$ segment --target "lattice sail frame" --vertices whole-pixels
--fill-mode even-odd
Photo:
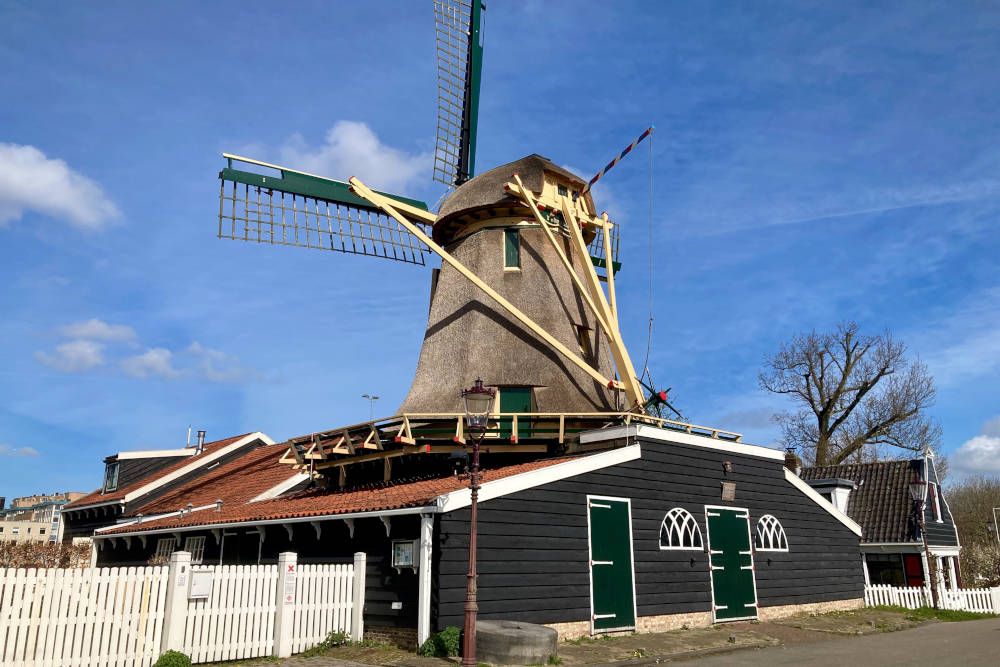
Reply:
[[[251,163],[280,169],[281,177],[268,176],[226,168],[220,174],[220,197],[218,237],[274,245],[286,245],[377,257],[423,266],[432,252],[429,247],[385,213],[350,194],[347,184],[285,169],[255,161]]]
[[[433,179],[449,186],[459,185],[472,176],[475,159],[475,145],[478,110],[479,79],[482,59],[482,47],[478,40],[481,0],[435,0],[434,5],[438,85],[438,106],[435,151],[433,165]]]

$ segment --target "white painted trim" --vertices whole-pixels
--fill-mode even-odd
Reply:
[[[71,512],[113,505],[124,505],[124,499],[113,500],[70,507],[63,506],[61,512]]]
[[[138,517],[133,517],[102,528],[95,529],[94,534],[105,531],[109,531],[125,527],[177,516],[207,509],[214,508],[215,504],[213,504],[185,509],[153,515]]]
[[[274,486],[258,495],[248,502],[251,503],[272,499],[277,497],[294,487],[310,478],[310,474],[300,472]]]
[[[748,508],[712,505],[705,505],[706,525],[706,546],[708,557],[711,601],[713,623],[720,622],[715,615],[718,608],[715,603],[714,592],[714,579],[711,574],[717,568],[712,564],[711,533],[709,518],[711,514],[708,510],[721,510],[739,512],[745,512],[745,517],[747,528],[748,542],[750,549],[748,553],[750,560],[750,569],[753,583],[754,601],[753,606],[756,612],[751,616],[723,619],[722,622],[729,622],[758,619],[759,615],[759,600],[756,587],[756,576],[753,549],[753,536],[750,529],[750,513]],[[713,553],[723,553],[721,550]]]
[[[915,542],[907,543],[861,543],[861,553],[919,553],[923,551],[922,544]]]
[[[418,595],[417,626],[417,645],[420,646],[430,637],[431,625],[432,570],[433,550],[433,530],[434,514],[422,514],[419,545]]]
[[[118,461],[125,460],[150,458],[169,457],[192,456],[196,454],[196,449],[193,447],[189,448],[168,450],[148,450],[120,452],[114,455]]]
[[[150,530],[104,535],[94,535],[95,538],[106,539],[119,537],[134,536],[142,534],[148,535],[162,533],[187,532],[199,530],[223,530],[227,528],[238,528],[274,525],[285,525],[288,529],[294,523],[365,518],[426,513],[436,513],[440,510],[435,506],[426,506],[392,510],[374,511],[310,516],[262,520],[250,520],[238,522],[210,523],[178,527],[154,528]],[[202,509],[214,508],[214,503],[204,508],[195,508]],[[143,523],[152,519],[144,518]],[[113,528],[122,528],[121,524]],[[101,530],[111,530],[110,527]]]
[[[189,464],[170,473],[156,478],[145,485],[125,495],[122,499],[126,503],[149,493],[191,472],[225,456],[258,440],[268,445],[273,445],[274,441],[262,432],[254,432],[207,455],[199,456]]]
[[[480,503],[520,491],[536,487],[637,459],[641,457],[640,445],[636,444],[598,453],[587,455],[527,472],[484,483],[480,490],[478,499]],[[468,488],[450,492],[438,497],[436,502],[440,512],[449,512],[468,507],[471,502],[471,492]]]
[[[682,507],[676,506],[666,512],[660,526],[660,533],[658,537],[659,550],[664,551],[704,551],[704,547],[705,543],[697,519],[689,511]],[[667,523],[667,518],[674,514],[671,525],[676,525],[678,516],[686,517],[682,523],[687,524],[689,519],[693,524],[695,529],[691,536],[697,535],[699,545],[690,547],[680,546],[664,546],[662,540],[662,532]],[[672,534],[672,530],[668,528],[668,537]],[[678,510],[681,514],[675,514]],[[683,526],[681,530],[683,533]]]
[[[580,433],[580,442],[584,444],[622,438],[644,438],[677,444],[699,446],[707,449],[771,459],[784,462],[784,453],[770,448],[761,446],[727,441],[714,438],[644,425],[631,425]]]
[[[625,503],[627,508],[632,591],[633,613],[633,620],[632,625],[606,629],[602,629],[601,632],[614,632],[630,630],[634,631],[638,623],[635,568],[633,525],[631,509],[631,498],[595,495],[587,494],[586,498],[587,506],[586,510],[587,516],[588,540],[588,571],[590,594],[590,634],[594,636],[597,632],[593,624],[596,619],[594,608],[593,565],[597,562],[593,561],[591,524],[590,519],[591,514],[592,500],[602,500]]]
[[[772,514],[764,514],[758,518],[755,526],[757,535],[760,539],[761,545],[760,549],[755,547],[757,552],[789,552],[789,542],[785,531],[780,521]],[[761,525],[768,517],[773,522],[770,529],[767,536],[769,538],[774,538],[778,537],[783,538],[786,546],[784,548],[778,547],[773,547],[773,539],[769,544],[771,546],[764,547],[764,536],[761,532]],[[778,528],[775,534],[774,527]]]
[[[854,533],[860,537],[862,536],[862,530],[861,526],[823,497],[814,489],[797,475],[788,469],[784,467],[784,473],[786,480],[801,491],[845,526]]]
[[[956,547],[939,547],[929,546],[929,551],[933,556],[942,557],[958,557],[960,554],[960,548]]]

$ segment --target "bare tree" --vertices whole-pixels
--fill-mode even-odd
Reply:
[[[760,386],[767,391],[790,396],[799,408],[795,411],[777,415],[785,445],[799,450],[807,461],[815,465],[831,465],[866,459],[878,453],[883,447],[919,451],[927,447],[936,449],[940,439],[940,427],[924,412],[933,402],[935,395],[933,379],[922,362],[906,360],[904,344],[897,341],[887,332],[877,336],[860,336],[856,323],[839,324],[835,332],[798,335],[767,360],[765,368],[759,375]]]
[[[993,508],[1000,508],[1000,478],[989,478],[974,475],[947,488],[947,503],[958,530],[961,543],[962,577],[972,586],[1000,586],[1000,540],[997,536],[997,516]]]

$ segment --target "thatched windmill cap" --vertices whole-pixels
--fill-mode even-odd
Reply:
[[[533,154],[512,162],[502,165],[477,176],[460,186],[443,202],[438,213],[438,218],[433,227],[433,237],[436,242],[446,244],[454,239],[462,227],[468,223],[492,218],[530,216],[530,212],[523,202],[505,191],[504,185],[512,180],[512,175],[516,173],[528,189],[535,193],[542,192],[546,173],[554,176],[579,192],[585,185],[586,181],[542,156]],[[588,201],[592,209],[592,201]]]

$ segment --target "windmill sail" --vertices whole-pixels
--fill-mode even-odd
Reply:
[[[596,268],[604,270],[604,275],[598,274],[602,281],[606,277],[608,270],[608,260],[604,240],[605,229],[598,228],[595,236],[589,245],[588,248],[592,263]],[[611,265],[611,269],[616,275],[621,268],[621,263],[619,260],[619,236],[617,232],[617,225],[610,229]]]
[[[225,153],[228,164],[220,173],[219,237],[266,244],[298,246],[352,254],[375,256],[412,264],[425,265],[430,249],[412,234],[367,201],[350,192],[348,184]],[[233,168],[233,160],[277,170],[281,176],[265,175]],[[426,203],[386,194],[403,206],[426,211]],[[423,220],[415,220],[418,224],[427,225]]]
[[[474,173],[480,84],[483,52],[481,29],[482,7],[481,0],[434,0],[438,81],[438,105],[436,143],[433,172],[434,179],[447,185],[460,185],[470,179]]]

